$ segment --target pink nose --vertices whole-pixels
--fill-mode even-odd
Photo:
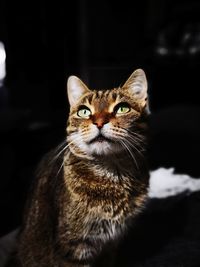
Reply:
[[[92,116],[92,119],[93,125],[94,123],[97,127],[99,129],[103,128],[104,125],[109,122],[110,118],[110,114],[108,113],[98,113]]]
[[[105,122],[102,118],[98,118],[100,119],[95,120],[93,123],[100,129],[104,126]]]

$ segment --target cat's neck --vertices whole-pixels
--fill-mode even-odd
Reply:
[[[79,164],[81,167],[80,163],[85,168],[87,168],[94,171],[98,170],[101,172],[113,174],[117,176],[131,176],[136,173],[140,172],[141,166],[143,165],[144,157],[141,153],[140,157],[139,157],[133,154],[131,155],[125,152],[122,152],[118,154],[114,154],[105,156],[95,156],[95,157],[91,159],[79,157],[75,155],[71,152],[69,151],[67,155],[66,157],[65,155],[65,164],[68,165]]]

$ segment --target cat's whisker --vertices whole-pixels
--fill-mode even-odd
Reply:
[[[61,165],[56,175],[57,178],[61,170],[64,165],[64,160],[63,160]]]
[[[66,146],[66,140],[65,140],[62,142],[56,147],[55,152],[56,154],[65,144]]]
[[[140,156],[144,157],[144,156],[140,150],[135,146],[137,145],[135,145],[127,139],[126,140],[126,141],[131,147],[137,151]]]
[[[62,153],[68,148],[71,143],[74,143],[72,142],[71,142],[68,144],[60,151],[55,155],[51,162],[52,163],[57,160]]]
[[[126,140],[128,140],[135,145],[140,148],[144,147],[142,146],[144,145],[140,142],[134,137],[129,135],[130,136],[127,136]]]
[[[128,141],[130,145],[134,147],[138,152],[138,153],[142,153],[136,148],[139,147],[137,148],[142,148],[141,144],[134,138],[131,136],[130,135],[126,136],[126,138],[125,140],[123,133],[125,132],[115,132],[115,137],[119,137],[121,139]],[[138,147],[135,147],[136,146]]]
[[[125,142],[121,140],[119,140],[119,141],[125,149],[130,155],[134,161],[137,168],[138,170],[139,168],[139,167],[136,159],[131,151]]]
[[[55,179],[52,181],[54,185],[57,183],[59,176],[60,173],[63,167],[65,162],[64,158],[63,158],[60,166],[55,176]],[[71,152],[69,150],[66,155],[67,155]],[[64,186],[64,183],[63,184]]]
[[[131,136],[135,138],[139,141],[145,144],[146,143],[144,139],[142,134],[137,133],[130,130],[122,127],[122,130],[124,130],[124,132],[129,134]]]
[[[66,145],[66,142],[68,141],[64,140],[61,144],[57,146],[54,152],[55,154],[51,161],[50,160],[50,164],[51,164],[58,158],[61,153],[60,153],[60,149],[62,149],[61,151],[63,151],[63,149],[65,149]],[[63,147],[64,145],[64,148]]]
[[[137,133],[129,133],[129,135],[128,136],[132,138],[136,141],[140,143],[145,144],[145,140],[139,137],[137,137],[139,136],[135,134]]]
[[[123,139],[125,136],[126,139],[130,139],[132,142],[138,146],[142,146],[142,142],[143,143],[141,139],[139,139],[136,137],[129,134],[127,136],[127,132],[124,137],[124,135],[122,135]]]
[[[142,139],[138,137],[138,136],[133,134],[129,134],[128,137],[138,144],[142,146],[145,146],[146,144],[146,140],[145,142],[144,138]]]
[[[74,138],[72,139],[76,139],[71,141],[66,145],[65,146],[65,147],[54,156],[50,163],[52,163],[56,161],[62,153],[66,151],[66,150],[70,145],[74,143],[75,140],[81,138],[79,137],[75,137],[77,138],[72,137]],[[66,143],[68,141],[65,141],[65,145]],[[63,147],[61,146],[64,144],[60,145],[60,147]]]

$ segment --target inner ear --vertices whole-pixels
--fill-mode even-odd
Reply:
[[[128,90],[129,94],[130,94],[141,103],[145,104],[147,99],[147,81],[145,73],[142,69],[136,69],[131,75],[122,87],[122,89],[127,90]]]
[[[67,89],[68,99],[71,107],[75,106],[84,95],[90,92],[90,90],[88,88],[78,77],[74,76],[70,76],[68,79],[67,84]]]

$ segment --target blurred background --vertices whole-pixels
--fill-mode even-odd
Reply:
[[[200,2],[196,0],[154,0],[132,1],[131,6],[129,1],[90,1],[83,0],[65,1],[67,3],[39,1],[20,1],[0,0],[0,206],[1,218],[0,237],[19,226],[21,222],[22,212],[30,183],[34,175],[35,168],[43,154],[55,146],[65,138],[65,126],[69,108],[66,93],[66,82],[69,75],[77,75],[92,88],[109,88],[122,84],[136,68],[144,68],[149,84],[149,95],[152,114],[150,122],[152,135],[149,159],[149,167],[153,170],[161,166],[166,167],[174,167],[176,172],[188,174],[195,178],[200,177],[199,160],[200,109],[199,105],[200,75]]]

